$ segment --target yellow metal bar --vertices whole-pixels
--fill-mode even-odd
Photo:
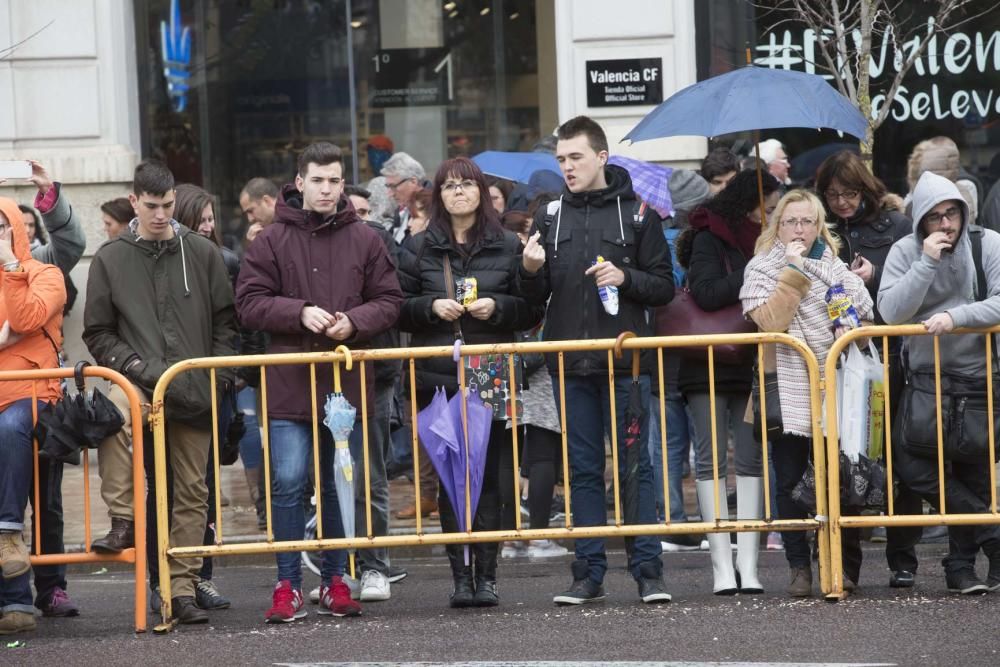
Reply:
[[[521,530],[521,513],[519,508],[521,496],[520,477],[520,455],[518,431],[516,373],[515,355],[508,355],[510,386],[509,385],[510,395],[512,434],[512,458],[515,511],[514,509],[515,529]]]
[[[720,498],[719,477],[719,465],[716,416],[716,400],[714,354],[714,347],[710,344],[707,349],[710,401],[710,428],[713,469],[713,502],[715,506],[715,524],[720,522],[721,508],[726,507],[728,516],[727,500],[724,493]]]
[[[219,455],[219,434],[218,401],[213,399],[218,396],[216,369],[212,368],[210,372],[210,396],[213,397],[211,408],[212,426],[212,456],[215,509],[215,544],[223,544],[223,517],[221,497],[221,469]]]
[[[843,596],[841,537],[837,520],[840,514],[839,473],[839,442],[837,437],[836,400],[836,365],[839,353],[828,352],[825,369],[822,375],[816,356],[799,351],[806,364],[810,382],[810,407],[813,441],[813,457],[816,486],[817,519],[822,519],[818,533],[820,584],[821,591],[831,599],[837,599]],[[826,420],[828,445],[823,433],[823,399],[825,395],[827,410]],[[827,387],[834,387],[830,392]]]
[[[560,405],[559,409],[560,417],[563,475],[565,528],[569,529],[573,527],[573,523],[571,511],[571,485],[568,456],[568,438],[566,408],[564,354],[561,350],[557,355],[558,363],[558,378]]]
[[[664,523],[670,524],[670,518],[669,477],[668,462],[666,396],[666,391],[664,377],[664,369],[663,348],[657,348],[658,382],[659,380],[660,435],[661,441],[660,454],[663,473],[662,478],[664,505]]]
[[[993,408],[994,404],[993,385],[993,353],[991,344],[993,336],[989,334],[985,334],[986,348],[987,400],[988,428],[988,445],[989,459],[987,463],[990,479],[990,500],[991,513],[996,514],[997,510],[995,450],[995,429]]]
[[[760,398],[761,426],[760,438],[762,451],[762,470],[764,505],[764,519],[768,521],[772,520],[772,514],[770,490],[771,481],[769,477],[770,468],[769,463],[769,444],[767,436],[766,417],[766,402],[764,398],[764,373],[765,353],[763,343],[757,343],[758,361],[758,378]],[[750,400],[754,400],[751,395]]]
[[[411,429],[414,473],[414,485],[416,534],[422,534],[422,515],[420,485],[420,466],[418,432],[418,414],[416,390],[416,380],[415,359],[411,357],[409,361],[410,394],[411,414]]]
[[[312,406],[313,465],[314,483],[313,487],[316,504],[315,514],[317,539],[323,539],[322,498],[320,451],[320,440],[318,399],[316,385],[316,364],[310,364],[310,391]]]
[[[172,621],[170,567],[168,555],[169,543],[169,515],[167,481],[166,438],[166,426],[164,412],[164,398],[167,384],[159,383],[154,391],[149,417],[154,439],[154,467],[156,516],[157,526],[157,551],[159,570],[159,592],[161,599],[161,616],[163,625],[169,627]],[[133,434],[137,430],[133,424]]]
[[[364,491],[366,512],[366,533],[368,537],[373,537],[370,478],[369,471],[371,470],[370,463],[368,426],[366,370],[365,364],[363,362],[360,367],[361,401],[361,422],[363,441],[363,458],[365,487]],[[377,418],[382,419],[382,415],[377,415]]]
[[[270,443],[267,390],[266,366],[262,364],[260,368],[260,391],[262,438],[263,466],[265,478],[265,499],[266,533],[268,542],[274,542],[272,514],[272,488],[270,458]],[[163,381],[163,376],[159,382]]]
[[[939,337],[935,335],[933,339],[934,359],[936,417],[937,421],[936,426],[937,436],[938,452],[939,508],[940,514],[947,514],[945,500],[945,482],[942,425],[942,411],[940,377],[940,354]]]
[[[618,428],[615,383],[614,361],[613,350],[607,350],[609,393],[610,417],[611,444],[613,467],[613,486],[615,499],[614,512],[616,526],[622,526],[620,483],[618,461],[619,457],[618,448]]]
[[[886,492],[888,516],[894,516],[893,468],[892,451],[892,433],[891,408],[890,365],[888,341],[888,336],[882,336],[883,347],[883,373],[884,395],[884,424],[885,444],[884,455],[886,463]]]

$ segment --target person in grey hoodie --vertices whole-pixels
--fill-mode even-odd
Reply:
[[[897,241],[888,254],[878,294],[878,308],[887,324],[920,323],[935,337],[961,327],[988,327],[1000,323],[1000,233],[982,230],[982,264],[987,286],[985,298],[977,299],[977,279],[969,230],[969,209],[957,187],[948,179],[925,171],[912,193],[913,233]],[[948,589],[970,595],[1000,589],[1000,526],[949,526],[950,551],[943,561]],[[939,511],[938,459],[915,456],[905,439],[907,392],[916,391],[915,381],[917,374],[934,373],[934,337],[918,336],[905,339],[904,363],[907,383],[902,402],[901,422],[897,422],[896,470],[906,484]],[[990,494],[988,468],[979,463],[966,463],[950,459],[945,466],[945,503],[948,513],[989,513]],[[985,387],[985,353],[982,336],[970,334],[938,337],[942,376],[972,379],[972,383]],[[975,576],[975,556],[981,547],[991,562],[986,585]],[[950,386],[960,386],[960,379],[941,388],[946,394]]]

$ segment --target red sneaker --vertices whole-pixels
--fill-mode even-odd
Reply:
[[[272,599],[272,605],[265,615],[265,622],[270,623],[288,623],[305,617],[308,613],[304,608],[304,602],[301,591],[293,588],[288,580],[281,580],[275,587]]]
[[[356,601],[352,599],[350,589],[340,576],[334,576],[331,580],[331,586],[320,586],[320,600],[318,614],[325,615],[332,615],[337,617],[356,616],[361,615],[361,605]]]

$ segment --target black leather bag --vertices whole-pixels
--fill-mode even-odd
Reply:
[[[967,463],[984,463],[989,457],[989,418],[985,383],[984,379],[941,373],[941,427],[943,454],[945,460]],[[903,392],[900,415],[902,444],[911,455],[937,461],[938,451],[937,412],[934,376],[929,373],[911,373]],[[994,396],[994,429],[1000,428],[1000,396]],[[1000,448],[994,443],[994,462],[1000,459]]]
[[[783,426],[777,372],[764,373],[764,392],[766,415],[767,436],[769,440],[779,436],[783,433]],[[753,435],[756,441],[760,443],[762,415],[761,417],[760,400],[759,373],[755,368],[753,375],[753,383],[751,393],[751,399],[754,423],[753,428]]]

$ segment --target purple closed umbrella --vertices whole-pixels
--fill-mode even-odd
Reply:
[[[449,400],[444,388],[438,388],[430,404],[419,413],[417,421],[418,434],[450,500],[459,524],[464,530],[468,530],[477,507],[482,490],[486,456],[493,411],[469,394],[464,400],[468,426],[467,448],[462,423],[463,402],[460,390]],[[466,513],[465,495],[467,478],[470,498],[470,514]],[[465,546],[465,564],[469,565],[469,549]]]
[[[668,185],[673,169],[667,167],[619,155],[614,155],[609,158],[609,163],[617,165],[627,170],[630,176],[635,194],[658,213],[662,219],[673,215],[673,206]]]

